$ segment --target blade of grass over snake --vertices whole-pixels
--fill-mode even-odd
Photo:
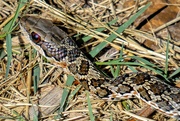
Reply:
[[[97,65],[122,65],[135,66],[140,66],[148,69],[153,71],[159,75],[162,75],[160,76],[164,77],[164,80],[165,78],[168,82],[168,79],[163,75],[163,71],[161,70],[159,70],[150,66],[143,64],[135,62],[121,62],[115,61],[111,61],[109,62],[96,62]]]
[[[85,42],[86,42],[91,39],[93,38],[90,36],[86,36],[81,39]],[[115,19],[107,23],[108,25],[109,26],[110,26],[116,23],[118,19]],[[94,31],[100,32],[104,31],[106,28],[99,28]]]
[[[60,104],[60,109],[58,111],[58,116],[54,117],[57,119],[59,119],[61,117],[61,113],[65,110],[66,104],[67,106],[66,100],[68,96],[70,89],[66,88],[64,88],[61,101]],[[73,76],[69,75],[68,74],[67,83],[66,81],[66,86],[71,86],[73,84],[74,78]]]
[[[121,33],[127,28],[141,15],[151,4],[152,3],[148,3],[147,5],[140,10],[134,15],[126,22],[122,25],[116,30],[117,34],[120,34]],[[95,57],[105,46],[106,48],[107,42],[104,41],[98,45],[91,51],[90,52],[89,54],[93,57]],[[116,34],[112,33],[106,40],[110,42],[111,42],[118,36]]]
[[[136,56],[127,56],[129,57],[125,57],[128,58],[134,59],[141,63],[145,63],[144,64],[157,69],[163,71],[163,70],[154,64],[143,58]],[[118,59],[110,61],[113,62],[123,62]],[[125,59],[125,58],[121,58],[124,59]]]
[[[95,118],[93,114],[92,107],[89,96],[89,93],[90,92],[86,91],[87,96],[87,100],[89,113],[90,119],[91,121],[95,121]]]
[[[150,66],[153,67],[160,69],[159,67],[145,59],[137,56],[130,56],[130,58],[135,59],[138,61]]]

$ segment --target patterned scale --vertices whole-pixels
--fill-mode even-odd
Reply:
[[[27,36],[27,38],[36,50],[40,52],[43,56],[50,60],[53,63],[63,68],[66,73],[74,76],[76,80],[80,81],[84,88],[93,92],[102,98],[109,99],[114,99],[119,100],[125,98],[130,98],[134,96],[141,99],[150,105],[159,110],[169,115],[178,117],[180,114],[180,89],[167,84],[163,82],[157,78],[149,75],[145,73],[132,73],[123,75],[116,78],[112,79],[107,78],[97,70],[91,62],[84,55],[78,48],[74,41],[62,30],[55,26],[51,21],[44,19],[33,17],[27,16],[21,17],[21,25],[22,33]]]

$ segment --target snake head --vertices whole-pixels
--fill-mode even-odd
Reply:
[[[45,57],[49,59],[49,60],[53,60],[56,62],[70,62],[75,61],[79,56],[80,58],[81,52],[77,47],[72,39],[62,30],[56,26],[50,21],[46,19],[39,18],[31,16],[25,16],[21,18],[20,22],[20,26],[22,30],[22,32],[37,51]]]

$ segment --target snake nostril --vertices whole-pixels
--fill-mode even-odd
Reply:
[[[32,31],[31,35],[33,42],[38,43],[41,41],[41,38],[37,33],[33,32]]]

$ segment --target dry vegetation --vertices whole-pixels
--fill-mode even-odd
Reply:
[[[169,39],[169,55],[167,76],[179,69],[180,52],[179,43],[178,26],[171,26],[177,24],[179,20],[178,14],[179,10],[176,1],[171,0],[169,4],[163,1],[155,2],[152,0],[139,0],[135,1],[129,0],[90,0],[86,2],[82,0],[51,0],[46,3],[39,0],[37,0],[25,3],[25,5],[19,12],[19,20],[23,15],[39,16],[53,21],[57,26],[61,27],[71,36],[79,34],[77,38],[78,42],[86,35],[92,36],[92,39],[83,44],[79,44],[80,48],[87,53],[91,52],[98,44],[106,40],[109,35],[117,30],[122,24],[126,22],[141,9],[146,5],[151,2],[152,6],[149,7],[147,11],[143,13],[126,29],[121,34],[117,34],[113,42],[108,42],[108,46],[98,53],[94,61],[103,62],[109,60],[114,60],[119,58],[120,52],[123,48],[123,62],[140,63],[144,62],[130,58],[126,56],[137,56],[143,58],[156,65],[154,70],[145,68],[141,66],[130,66],[125,65],[121,66],[120,74],[121,74],[133,71],[127,67],[133,68],[139,71],[148,72],[153,74],[157,74],[157,67],[165,71],[166,65],[166,46]],[[62,72],[62,70],[51,63],[34,51],[32,46],[26,41],[26,37],[21,34],[21,31],[18,26],[12,31],[12,57],[7,78],[5,76],[8,61],[6,48],[8,43],[6,43],[4,29],[9,21],[12,19],[15,14],[17,6],[21,3],[14,0],[0,0],[0,27],[1,31],[0,46],[0,96],[0,119],[5,120],[28,120],[32,119],[37,120],[35,115],[38,115],[39,120],[53,120],[58,114],[59,101],[60,102],[67,77],[67,75]],[[128,121],[145,120],[174,121],[175,119],[170,118],[156,111],[138,99],[132,99],[117,101],[108,101],[101,99],[95,95],[90,93],[90,100],[92,108],[92,111],[96,121],[123,120]],[[78,90],[76,86],[72,86],[67,89],[78,91],[67,102],[68,104],[65,110],[63,111],[60,119],[67,121],[83,121],[90,120],[87,98],[88,93],[82,88]],[[110,66],[100,66],[101,69],[111,76]],[[107,23],[115,19],[117,20],[113,25],[109,26]],[[98,32],[94,30],[102,27],[106,29],[102,32]],[[162,16],[168,15],[170,16],[162,19]],[[35,83],[38,83],[38,87],[34,87]],[[37,79],[39,78],[38,82],[33,81]],[[167,14],[170,10],[171,15]],[[117,68],[116,66],[112,66],[112,68]],[[163,9],[163,13],[159,10]],[[166,15],[160,15],[164,13]]]

